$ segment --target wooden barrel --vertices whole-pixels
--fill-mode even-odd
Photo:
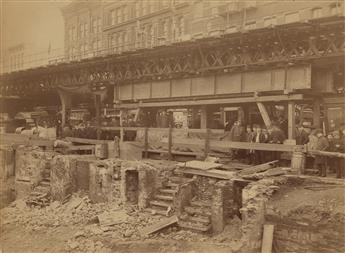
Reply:
[[[100,159],[106,159],[108,156],[108,145],[104,143],[105,144],[96,144],[95,147],[95,156]]]
[[[291,167],[292,169],[297,171],[299,175],[300,174],[304,174],[305,170],[305,163],[306,161],[305,154],[301,152],[294,152],[291,159]]]

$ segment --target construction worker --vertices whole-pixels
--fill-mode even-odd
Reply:
[[[327,173],[327,157],[321,155],[317,155],[315,156],[314,165],[314,169],[317,169],[318,171],[318,175],[324,177],[326,177]],[[326,151],[329,147],[329,143],[327,139],[323,134],[322,130],[321,129],[317,129],[315,132],[316,138],[317,136],[316,150],[319,151]]]

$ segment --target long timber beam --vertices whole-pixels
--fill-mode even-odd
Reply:
[[[228,98],[208,99],[190,100],[180,101],[182,100],[176,101],[170,101],[152,102],[132,103],[120,104],[115,107],[123,109],[139,108],[162,107],[185,107],[205,105],[240,104],[246,103],[267,102],[273,102],[292,101],[305,100],[303,94],[292,94],[290,95],[278,95],[274,96],[254,97],[244,97]]]

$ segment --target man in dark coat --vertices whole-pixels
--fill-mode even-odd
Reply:
[[[261,126],[258,125],[254,128],[256,128],[256,132],[254,136],[253,141],[255,143],[265,143],[266,139],[265,140],[265,136],[262,132],[262,130]],[[263,156],[263,152],[259,150],[255,150],[254,152],[255,156],[255,164],[259,164],[264,163],[265,160]]]
[[[316,169],[319,171],[318,175],[324,177],[326,177],[327,173],[327,157],[319,155],[317,155],[315,156],[314,165],[314,169]],[[321,129],[317,129],[315,132],[316,138],[317,136],[316,150],[320,151],[324,151],[328,150],[329,146],[329,143],[327,139],[323,134]]]
[[[283,143],[286,138],[286,137],[282,129],[279,128],[276,124],[272,124],[268,129],[269,135],[269,139],[268,143],[275,144],[283,144]],[[281,152],[276,152],[272,153],[272,160],[280,160],[280,158]]]

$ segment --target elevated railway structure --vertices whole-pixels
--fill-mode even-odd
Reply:
[[[157,47],[115,54],[105,52],[99,57],[77,61],[72,61],[1,75],[0,92],[2,96],[37,97],[59,92],[63,110],[69,107],[69,92],[77,92],[82,89],[93,94],[107,93],[113,96],[113,107],[122,110],[137,108],[201,108],[201,128],[208,128],[208,115],[217,106],[224,106],[256,104],[266,124],[270,122],[265,105],[272,103],[283,103],[288,108],[289,139],[294,139],[295,119],[295,103],[310,104],[313,108],[314,124],[320,125],[320,103],[326,109],[335,105],[341,108],[342,120],[344,122],[344,82],[345,30],[343,15],[305,21],[253,30],[182,42]],[[98,105],[102,102],[99,96],[95,95]]]

